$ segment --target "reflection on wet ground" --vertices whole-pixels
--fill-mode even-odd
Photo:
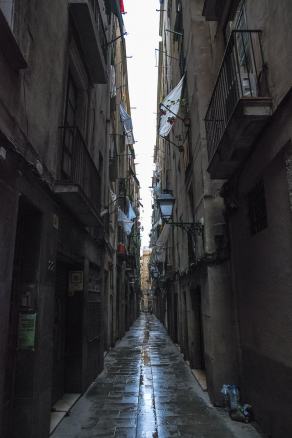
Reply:
[[[105,370],[73,408],[70,416],[65,419],[53,434],[53,438],[83,438],[106,437],[149,438],[184,437],[207,438],[245,438],[258,436],[248,432],[243,428],[233,433],[219,414],[199,396],[194,378],[177,349],[168,337],[164,328],[153,315],[141,315],[128,333],[106,357]]]
[[[144,328],[144,336],[141,353],[140,376],[139,399],[138,405],[137,426],[137,430],[142,436],[151,437],[158,437],[158,430],[156,414],[152,371],[149,347],[149,321],[146,318]]]

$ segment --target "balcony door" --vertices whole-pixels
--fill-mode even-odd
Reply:
[[[232,16],[229,16],[229,18],[227,21],[224,31],[224,36],[226,44],[226,46],[233,30],[245,30],[248,28],[247,23],[246,5],[245,0],[241,0],[234,14],[234,10]]]
[[[232,72],[234,75],[234,65],[236,70],[238,88],[237,93],[242,97],[254,97],[258,95],[257,79],[257,54],[258,48],[257,41],[253,41],[254,35],[248,32],[248,23],[246,5],[246,1],[242,0],[239,5],[232,19],[227,22],[224,33],[225,39],[227,44],[233,30],[234,31],[238,31],[232,36],[234,38],[233,51],[233,65]]]
[[[74,144],[77,109],[77,95],[78,91],[76,86],[71,75],[69,73],[68,79],[67,92],[66,103],[65,116],[65,120],[63,134],[63,143],[62,166],[62,177],[69,179],[72,175],[72,161]]]
[[[196,288],[190,290],[190,295],[192,304],[192,308],[194,320],[194,331],[193,335],[194,341],[194,350],[193,354],[194,354],[192,366],[196,369],[205,370],[205,347],[204,332],[203,321],[202,296],[201,287],[197,286]]]

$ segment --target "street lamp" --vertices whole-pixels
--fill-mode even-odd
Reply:
[[[157,198],[157,203],[160,210],[162,222],[171,225],[179,227],[183,229],[188,233],[193,233],[197,232],[202,233],[203,229],[203,225],[199,222],[175,222],[172,220],[173,216],[173,208],[176,200],[171,191],[165,189]]]
[[[173,213],[173,208],[175,203],[175,199],[171,191],[167,190],[165,190],[157,197],[157,201],[160,211],[162,220],[166,222],[172,219]]]
[[[153,264],[150,267],[150,274],[153,279],[158,279],[160,275],[159,269],[158,269],[157,265]]]

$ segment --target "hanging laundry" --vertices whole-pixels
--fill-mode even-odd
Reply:
[[[133,134],[133,129],[132,120],[130,116],[127,112],[123,104],[121,102],[120,107],[120,115],[121,121],[123,125],[126,143],[126,144],[130,145],[135,143],[134,137]]]
[[[134,224],[132,220],[129,219],[123,211],[119,208],[118,209],[118,223],[122,225],[123,229],[126,234],[126,235],[130,235],[132,230],[133,224]]]
[[[120,11],[122,14],[125,13],[124,4],[123,0],[120,0]]]
[[[122,13],[126,13],[124,12],[122,12],[122,6],[124,11],[124,8],[123,3],[122,5],[120,4],[124,2],[121,0],[119,4],[116,0],[111,0],[111,6],[113,13],[117,16],[119,23],[120,30],[123,35],[127,34],[124,23],[122,15]]]
[[[177,86],[168,94],[160,105],[160,118],[159,135],[162,137],[166,137],[169,133],[171,131],[172,127],[176,120],[177,115],[179,111],[180,104],[183,85],[185,75],[183,76]]]
[[[127,196],[128,211],[127,216],[129,220],[133,220],[136,219],[136,214],[130,201],[128,197]]]

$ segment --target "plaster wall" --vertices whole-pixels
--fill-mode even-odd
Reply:
[[[266,167],[254,175],[241,181],[240,190],[240,204],[239,209],[231,220],[232,261],[235,274],[235,286],[237,294],[240,336],[242,355],[242,381],[245,397],[254,404],[256,414],[266,430],[276,437],[284,436],[291,432],[292,426],[287,410],[291,403],[290,393],[287,389],[291,383],[292,375],[292,358],[290,346],[292,333],[292,322],[291,317],[292,305],[291,298],[292,276],[292,267],[291,263],[292,249],[291,230],[292,226],[287,177],[285,162],[286,156],[283,149]],[[259,178],[263,178],[266,198],[268,227],[255,235],[251,235],[249,227],[247,204],[246,196],[251,187]]]
[[[17,72],[12,69],[0,52],[0,74],[2,79],[0,85],[0,128],[7,136],[12,138],[25,155],[31,146],[42,163],[55,178],[59,169],[58,164],[60,156],[60,131],[59,127],[63,125],[67,76],[69,61],[68,50],[72,42],[72,34],[70,30],[69,9],[67,1],[25,1],[16,1],[15,14],[14,34],[27,63],[27,68]],[[107,85],[98,85],[94,87],[89,84],[87,90],[81,90],[87,101],[85,111],[86,139],[96,165],[99,166],[99,150],[105,152],[106,142],[104,137],[106,120],[107,98]]]
[[[44,1],[29,1],[17,2],[15,13],[16,18],[15,31],[16,37],[28,63],[28,68],[18,72],[13,71],[6,62],[4,58],[1,59],[0,68],[1,82],[0,86],[1,106],[1,128],[7,136],[14,138],[23,149],[24,154],[26,146],[24,138],[33,146],[44,164],[55,174],[55,167],[57,156],[58,129],[60,125],[63,107],[64,91],[65,48],[67,43],[68,27],[68,7],[67,2],[53,1],[49,3]],[[4,123],[7,119],[10,123]],[[6,113],[5,118],[2,112]]]
[[[203,1],[186,2],[184,13],[184,27],[187,43],[186,49],[187,63],[187,82],[188,86],[190,111],[192,122],[192,141],[193,163],[192,170],[195,216],[196,220],[203,219],[205,250],[207,254],[213,254],[217,251],[214,239],[216,225],[225,223],[223,215],[224,205],[219,193],[222,182],[218,181],[211,181],[207,171],[208,161],[204,120],[212,90],[212,86],[214,79],[212,68],[214,61],[214,54],[212,46],[212,37],[209,25],[202,16]],[[206,277],[201,271],[192,273],[192,282],[202,285],[202,305],[206,368],[207,373],[208,391],[214,404],[222,404],[220,392],[223,383],[231,381],[238,382],[238,374],[236,348],[235,323],[233,317],[233,304],[230,271],[228,263],[207,267]],[[198,322],[193,322],[194,330]]]

